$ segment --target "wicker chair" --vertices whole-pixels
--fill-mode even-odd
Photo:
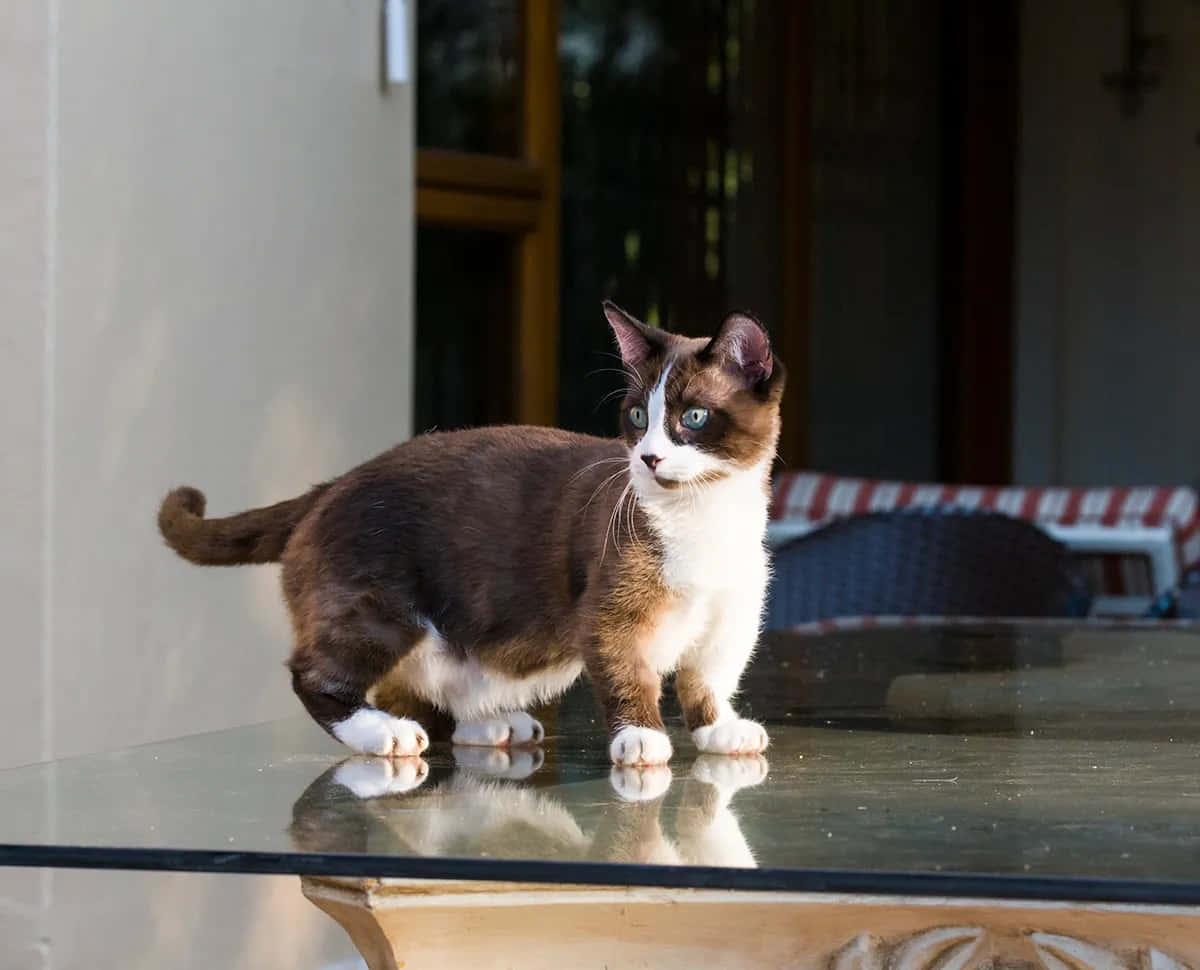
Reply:
[[[772,585],[768,596],[767,630],[779,630],[800,624],[843,617],[882,616],[1075,617],[1088,615],[1089,594],[1065,547],[1029,523],[1000,514],[941,508],[918,509],[863,515],[834,522],[778,548],[774,556]]]

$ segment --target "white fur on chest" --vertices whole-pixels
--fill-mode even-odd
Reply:
[[[768,576],[768,561],[764,543],[767,518],[767,499],[763,484],[763,471],[757,468],[736,474],[694,490],[673,490],[661,496],[642,497],[641,503],[663,547],[662,577],[667,586],[684,594],[764,590]]]
[[[682,654],[698,642],[711,626],[713,606],[710,593],[687,593],[670,606],[656,625],[649,641],[644,648],[644,657],[656,673],[663,674],[674,671]]]
[[[656,672],[665,673],[675,669],[686,652],[702,647],[715,631],[724,630],[744,616],[743,626],[755,631],[764,599],[769,573],[764,541],[767,510],[760,469],[735,475],[690,494],[672,492],[642,503],[663,548],[662,579],[676,597],[660,620],[646,649],[647,659]]]

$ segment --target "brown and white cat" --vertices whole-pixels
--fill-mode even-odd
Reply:
[[[413,757],[428,747],[428,735],[403,698],[451,715],[454,743],[503,746],[539,742],[544,729],[525,709],[559,695],[586,670],[605,712],[614,764],[664,764],[673,753],[658,709],[663,675],[672,672],[688,729],[701,752],[756,755],[768,746],[763,727],[738,717],[730,702],[757,639],[768,574],[765,546],[769,470],[775,454],[784,373],[761,326],[748,314],[730,314],[712,339],[691,339],[646,326],[608,302],[603,309],[615,335],[627,378],[619,439],[602,439],[540,427],[496,427],[421,435],[294,499],[226,518],[204,519],[205,497],[194,488],[177,488],[163,501],[158,520],[163,537],[180,556],[202,565],[278,562],[296,639],[289,665],[296,693],[311,715],[337,739],[361,753]]]

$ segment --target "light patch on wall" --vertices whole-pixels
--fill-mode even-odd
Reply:
[[[156,386],[163,376],[169,348],[168,321],[162,311],[154,311],[139,326],[126,328],[112,327],[105,329],[103,337],[106,341],[116,341],[123,332],[130,335],[124,342],[127,346],[112,354],[114,372],[108,385],[104,405],[103,440],[99,455],[101,481],[112,484],[121,475],[129,454],[132,435],[143,426],[141,420],[154,401]]]
[[[249,462],[254,506],[263,506],[300,494],[312,485],[347,470],[350,463],[344,437],[332,417],[317,406],[310,392],[297,385],[286,385],[277,389],[265,408],[261,427]],[[266,641],[273,644],[290,639],[290,629],[280,595],[278,568],[255,567],[249,570],[250,610]]]
[[[324,938],[338,935],[325,921],[325,914],[315,911],[300,918],[301,904],[312,906],[302,896],[297,882],[289,880],[271,880],[254,894],[251,907],[254,914],[247,922],[247,933],[244,950],[244,966],[251,967],[289,966],[294,967],[308,966],[313,954],[320,951]],[[279,927],[288,927],[287,933],[279,933]],[[366,967],[359,961],[358,966]]]

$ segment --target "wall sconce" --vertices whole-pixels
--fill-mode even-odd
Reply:
[[[1105,74],[1102,79],[1104,85],[1118,96],[1121,112],[1124,117],[1131,118],[1139,115],[1146,93],[1159,87],[1161,76],[1155,65],[1166,46],[1166,35],[1145,33],[1143,0],[1123,0],[1125,8],[1125,50],[1124,63],[1120,70]]]

